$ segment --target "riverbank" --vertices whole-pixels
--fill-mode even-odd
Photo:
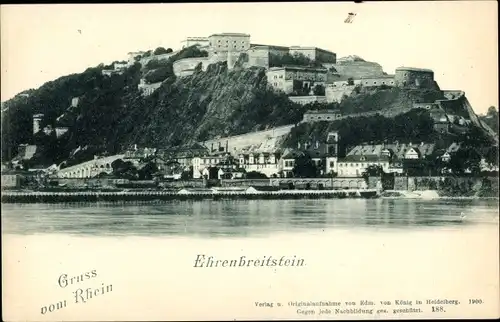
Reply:
[[[347,198],[377,198],[378,194],[376,190],[372,189],[356,190],[352,189],[350,190],[284,190],[264,192],[250,193],[243,191],[226,191],[208,190],[175,192],[165,191],[123,191],[117,192],[99,191],[57,192],[23,191],[6,191],[2,192],[1,199],[2,203],[58,203],[81,202],[91,202],[136,201],[165,201],[176,200],[180,201],[185,200],[217,200],[240,199],[250,200],[261,199],[265,200],[280,199],[324,199]]]

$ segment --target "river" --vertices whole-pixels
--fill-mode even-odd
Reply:
[[[487,302],[481,306],[449,308],[447,317],[497,316],[498,312],[498,233],[499,225],[498,200],[472,200],[335,199],[331,200],[251,200],[139,203],[47,204],[2,204],[2,232],[4,280],[4,294],[8,294],[4,303],[4,320],[128,320],[185,319],[318,318],[287,307],[270,309],[253,305],[256,301],[341,300],[375,300],[405,298],[456,298],[464,302],[471,298],[480,298]],[[198,255],[223,260],[246,258],[281,257],[302,259],[305,266],[273,267],[194,267]],[[112,283],[113,291],[84,303],[74,304],[73,293],[78,286],[98,287]],[[97,277],[64,287],[57,284],[61,274],[76,276],[93,270]],[[71,304],[59,310],[42,314],[41,308],[65,299]],[[324,316],[324,318],[366,318],[366,316]],[[419,318],[436,317],[426,310]]]

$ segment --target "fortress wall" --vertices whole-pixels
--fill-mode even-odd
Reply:
[[[262,67],[269,68],[269,49],[257,47],[255,47],[250,49],[247,53],[248,53],[248,65],[251,66],[258,66]]]
[[[340,102],[342,99],[344,95],[349,96],[350,96],[353,91],[354,91],[355,85],[348,85],[341,87],[335,87],[331,85],[333,84],[328,84],[325,89],[325,94],[326,100],[328,103],[335,102]]]
[[[210,150],[213,144],[213,148],[217,150],[219,143],[221,147],[226,147],[226,142],[228,143],[228,147],[230,152],[237,151],[250,146],[260,146],[263,148],[272,149],[276,142],[277,143],[281,136],[287,135],[294,126],[295,125],[288,125],[286,126],[278,127],[273,129],[255,132],[234,136],[209,140],[201,142],[200,143],[205,146]]]
[[[382,66],[376,63],[370,62],[347,62],[349,63],[335,64],[331,65],[336,69],[339,74],[344,75],[355,78],[370,77],[376,76],[380,76],[384,75],[383,72]]]
[[[141,58],[139,61],[143,66],[147,64],[149,61],[154,60],[164,60],[169,58],[174,55],[178,53],[178,51],[176,51],[169,53],[165,54],[148,56],[148,57]]]
[[[319,103],[326,103],[327,101],[326,96],[289,96],[289,98],[292,102],[297,103],[303,105],[310,103],[318,102]]]
[[[195,58],[187,58],[179,60],[173,63],[173,70],[175,75],[179,77],[184,76],[183,73],[185,71],[194,70],[196,66],[200,63],[202,64],[202,70],[206,70],[206,69],[208,65],[208,58],[206,57],[199,57]]]
[[[439,104],[435,103],[413,103],[413,108],[418,108],[430,110],[437,109],[439,108]]]

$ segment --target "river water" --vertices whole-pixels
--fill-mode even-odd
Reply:
[[[462,306],[448,309],[441,317],[457,317],[498,316],[498,235],[499,223],[498,200],[440,199],[436,200],[370,199],[337,199],[333,200],[252,200],[139,203],[49,204],[2,204],[3,265],[5,280],[3,293],[8,295],[4,303],[4,318],[16,320],[108,320],[298,318],[315,319],[318,312],[306,314],[298,313],[296,307],[267,308],[255,306],[255,301],[277,301],[362,300],[429,299],[448,297],[467,302],[469,298],[481,298],[485,303],[480,306]],[[261,258],[267,256],[303,259],[304,267],[242,267],[196,268],[194,264],[198,255],[211,256],[215,259]],[[80,284],[86,287],[98,287],[104,284],[113,284],[113,292],[76,305],[72,293]],[[94,270],[97,277],[63,288],[57,282],[61,274],[76,276]],[[42,315],[41,308],[66,299],[70,304],[59,310]],[[355,315],[344,316],[320,316],[327,319],[370,318],[375,316]],[[426,307],[418,318],[435,317]],[[384,318],[406,317],[393,314]]]

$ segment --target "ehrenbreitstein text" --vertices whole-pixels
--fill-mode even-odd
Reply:
[[[212,256],[206,256],[202,254],[198,254],[194,263],[194,267],[209,267],[207,268],[216,267],[274,267],[279,266],[292,267],[305,266],[305,262],[303,258],[298,258],[295,255],[290,257],[284,256],[278,257],[268,256],[264,256],[260,258],[248,258],[245,256],[241,256],[236,259],[217,259]]]

